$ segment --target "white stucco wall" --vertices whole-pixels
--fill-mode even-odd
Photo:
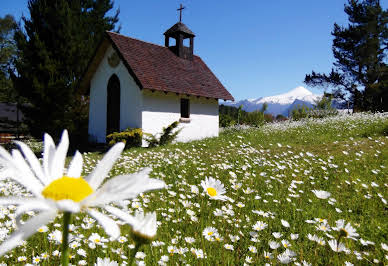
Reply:
[[[142,124],[143,132],[154,134],[160,134],[163,128],[180,119],[180,98],[182,97],[171,93],[165,94],[161,92],[153,92],[146,90],[143,91]],[[206,137],[211,137],[218,136],[219,129],[218,100],[212,99],[207,99],[203,97],[189,97],[190,101],[190,123],[180,123],[180,127],[182,130],[177,137],[177,141],[182,141],[184,142],[199,139]]]
[[[106,137],[106,123],[107,101],[107,87],[109,79],[113,74],[117,75],[120,81],[120,94],[121,98],[120,105],[120,130],[123,130],[129,127],[136,128],[141,127],[142,123],[141,119],[142,93],[125,66],[121,61],[117,67],[111,67],[108,63],[108,57],[115,51],[110,46],[107,50],[105,55],[91,80],[89,116],[89,127],[88,131],[89,135],[89,140],[93,142],[105,143]]]

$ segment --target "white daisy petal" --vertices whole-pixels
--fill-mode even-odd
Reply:
[[[49,181],[52,181],[52,178],[50,178],[50,169],[49,167],[52,163],[53,158],[55,154],[55,145],[53,140],[50,135],[49,136],[46,132],[44,135],[44,142],[43,161],[43,169],[46,176],[46,177],[50,179]]]
[[[101,224],[107,234],[115,239],[119,237],[120,235],[120,230],[118,226],[115,221],[110,218],[106,215],[99,212],[93,209],[88,209],[88,213],[100,223],[98,224]]]
[[[115,216],[129,224],[134,224],[135,220],[135,218],[131,215],[118,208],[107,205],[106,207],[105,205],[105,210],[109,212]]]
[[[14,179],[17,181],[26,188],[33,193],[38,196],[41,196],[40,192],[42,191],[43,187],[42,183],[36,178],[23,158],[22,154],[17,150],[12,150],[12,155],[15,167],[13,167],[14,174],[18,176]]]
[[[27,212],[28,211],[36,211],[47,210],[52,209],[51,206],[47,205],[46,200],[42,199],[31,198],[28,202],[26,202],[18,207],[15,212],[15,217],[17,225],[20,226],[21,224],[20,225],[21,216]]]
[[[97,166],[90,175],[88,175],[85,179],[93,189],[97,189],[103,181],[105,177],[106,177],[119,156],[123,150],[126,144],[122,143],[118,143],[112,147],[98,164]]]
[[[1,145],[0,148],[0,158],[2,158],[2,160],[7,161],[12,161],[12,156],[7,152],[9,151],[5,150]]]
[[[57,209],[62,210],[60,211],[65,211],[75,213],[80,212],[81,207],[79,203],[71,200],[59,200],[61,201],[56,201],[54,202]]]
[[[40,214],[34,217],[27,221],[24,225],[20,227],[20,229],[16,231],[6,240],[0,245],[0,256],[1,256],[8,251],[21,244],[23,240],[25,240],[30,236],[35,233],[38,228],[43,225],[47,224],[50,220],[54,219],[56,215],[56,211],[48,211]]]
[[[33,199],[34,198],[29,198],[11,197],[0,197],[0,205],[11,205],[9,204],[16,205],[23,204],[27,203]]]
[[[55,152],[54,158],[49,166],[50,172],[50,177],[54,180],[62,177],[63,175],[64,165],[69,145],[69,141],[68,134],[67,130],[64,130],[59,144]]]
[[[80,154],[77,150],[69,166],[69,168],[67,172],[67,176],[76,178],[80,177],[82,173],[83,159],[81,153]]]
[[[85,201],[93,200],[92,206],[95,206],[121,200],[134,198],[138,195],[143,192],[164,188],[166,185],[164,181],[156,179],[150,178],[148,176],[150,169],[145,169],[137,173],[129,175],[117,176],[109,180],[99,189]]]
[[[47,185],[49,182],[43,172],[41,165],[39,161],[35,155],[27,145],[20,141],[15,141],[22,151],[24,155],[35,174],[37,178],[41,181],[43,185]]]

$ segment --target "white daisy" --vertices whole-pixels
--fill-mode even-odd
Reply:
[[[345,226],[345,220],[341,219],[336,221],[336,227],[332,227],[333,230],[338,231],[339,231],[341,235],[347,238],[352,238],[350,239],[356,240],[356,239],[359,235],[360,234],[356,233],[356,229],[352,227],[350,223],[347,223]]]
[[[93,265],[98,266],[117,266],[119,265],[118,262],[114,261],[112,261],[108,258],[100,259],[102,258],[97,258],[97,262]]]
[[[337,242],[337,240],[331,239],[333,240],[329,240],[328,243],[332,250],[336,252],[341,252],[346,250],[346,249],[345,245],[341,242]]]
[[[226,191],[223,184],[218,180],[211,177],[209,178],[207,178],[201,182],[201,185],[207,195],[212,199],[216,200],[220,200],[224,201],[228,199],[228,197],[224,195],[222,195],[226,193]]]
[[[258,231],[264,230],[268,225],[267,224],[267,223],[261,221],[257,221],[256,224],[255,224],[252,226],[253,230]]]
[[[331,193],[326,191],[320,190],[312,190],[312,191],[315,195],[317,198],[322,199],[326,199],[330,197],[331,195]]]
[[[19,183],[32,193],[34,197],[21,198],[11,197],[0,198],[0,205],[12,204],[19,205],[15,213],[17,223],[20,227],[4,242],[0,246],[0,256],[18,245],[34,233],[42,226],[55,218],[58,211],[74,212],[86,211],[103,226],[107,234],[114,238],[120,237],[120,230],[115,221],[92,207],[104,207],[108,212],[125,213],[118,208],[112,207],[106,208],[108,203],[136,197],[139,193],[165,187],[165,183],[160,180],[149,178],[150,169],[145,169],[135,174],[116,176],[101,185],[110,170],[124,148],[124,143],[117,144],[110,149],[92,172],[85,178],[81,177],[83,161],[82,155],[77,151],[64,175],[64,166],[69,144],[68,133],[64,130],[60,142],[56,148],[52,139],[48,134],[44,134],[44,142],[43,161],[42,165],[28,146],[21,142],[17,142],[24,155],[18,150],[13,150],[10,155],[4,148],[0,147],[0,164],[3,168],[0,174],[0,178],[11,178]],[[22,215],[29,211],[41,211],[38,215],[20,225]]]
[[[110,212],[118,217],[131,226],[133,235],[136,237],[147,240],[152,240],[156,236],[157,230],[157,223],[156,212],[149,213],[145,214],[141,212],[136,212],[134,217],[116,208],[112,208],[111,206],[104,207]]]

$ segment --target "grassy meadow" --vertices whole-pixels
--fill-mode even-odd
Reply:
[[[259,128],[229,128],[222,131],[219,137],[149,149],[139,148],[124,151],[109,176],[135,172],[147,165],[153,169],[151,176],[165,181],[169,185],[166,189],[143,194],[133,200],[116,203],[131,214],[138,210],[146,212],[156,211],[159,226],[156,238],[148,245],[144,245],[136,255],[136,262],[140,265],[266,265],[290,264],[301,265],[388,265],[388,113],[380,114],[359,114],[315,120],[267,124]],[[108,258],[120,265],[128,263],[134,245],[129,225],[121,225],[121,236],[118,240],[109,239],[102,228],[90,217],[80,214],[73,217],[71,229],[70,262],[74,265],[94,265],[98,258]],[[29,240],[0,258],[0,262],[6,265],[23,265],[27,264],[60,265],[61,215],[46,227],[41,228]],[[211,200],[199,183],[209,177],[220,180],[225,187],[228,201]],[[4,240],[15,228],[15,206],[2,206],[0,210],[0,241]],[[24,195],[29,192],[6,179],[0,183],[0,190],[3,195]],[[91,172],[102,155],[98,153],[84,153],[84,174]],[[25,220],[37,214],[29,211],[25,216]],[[348,227],[341,230],[341,218]],[[323,192],[317,196],[312,190]],[[332,244],[339,239],[340,244]]]

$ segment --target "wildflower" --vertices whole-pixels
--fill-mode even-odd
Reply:
[[[227,244],[225,244],[224,247],[225,249],[230,250],[234,250],[234,249],[233,245]]]
[[[343,236],[347,238],[352,238],[350,239],[356,240],[356,239],[359,235],[360,234],[356,233],[356,229],[351,226],[348,222],[345,226],[345,220],[341,219],[336,221],[336,227],[332,227],[333,230],[338,231],[340,232],[340,236]]]
[[[39,264],[41,260],[39,256],[37,256],[33,257],[33,261],[32,259],[33,263],[34,264]]]
[[[264,258],[268,259],[272,259],[273,257],[272,253],[264,251]]]
[[[248,249],[249,251],[253,253],[257,253],[257,248],[253,246],[249,246]]]
[[[140,251],[136,253],[135,256],[136,259],[140,259],[144,260],[144,259],[146,256],[147,255],[143,252]]]
[[[212,240],[214,237],[214,235],[218,235],[218,230],[216,228],[212,227],[207,227],[203,230],[202,235],[208,240]]]
[[[81,248],[77,250],[77,254],[81,256],[86,257],[87,255],[85,250]]]
[[[285,240],[281,240],[281,242],[284,248],[288,248],[288,247],[292,245],[288,242],[290,241]]]
[[[96,266],[117,266],[119,265],[118,262],[114,261],[112,261],[108,258],[100,259],[102,258],[97,258],[97,262],[93,265]]]
[[[25,261],[28,259],[24,256],[20,256],[19,258],[18,256],[18,261],[21,262]]]
[[[185,241],[190,244],[194,243],[195,242],[195,238],[191,237],[185,237]]]
[[[277,257],[280,263],[283,264],[287,264],[291,262],[292,261],[290,257],[283,253],[281,255],[280,253]]]
[[[259,231],[263,230],[268,226],[265,222],[259,221],[257,222],[256,223],[256,224],[252,226],[253,230]]]
[[[290,227],[290,224],[285,220],[281,220],[281,224],[285,227]]]
[[[326,191],[320,190],[312,190],[312,191],[315,195],[317,198],[322,199],[326,199],[330,197],[331,195],[331,193]]]
[[[43,233],[43,232],[47,232],[48,231],[48,227],[44,225],[45,226],[41,226],[41,227],[37,229],[37,231]]]
[[[198,249],[192,248],[191,251],[195,256],[195,257],[200,259],[205,258],[205,257],[204,253],[202,249]]]
[[[279,232],[273,232],[272,235],[277,239],[283,236],[282,235],[280,232]]]
[[[279,243],[274,241],[270,241],[269,244],[270,248],[276,250],[279,246],[280,248],[280,244]]]
[[[16,219],[18,225],[20,225],[23,213],[33,210],[39,210],[41,213],[27,221],[4,242],[0,245],[0,256],[18,245],[21,241],[26,239],[39,228],[55,218],[58,211],[74,212],[86,211],[102,225],[108,235],[114,238],[118,237],[120,233],[119,228],[115,221],[92,207],[106,207],[108,203],[136,197],[139,193],[165,187],[164,181],[149,178],[150,169],[146,169],[134,174],[114,177],[101,186],[102,182],[121,153],[125,145],[121,143],[117,144],[110,149],[94,170],[85,178],[81,177],[83,161],[82,154],[76,152],[66,174],[64,174],[64,165],[69,144],[68,134],[65,129],[60,142],[56,148],[53,141],[47,133],[44,137],[44,147],[42,165],[28,146],[21,142],[17,142],[26,159],[24,159],[20,151],[14,149],[10,155],[4,148],[0,147],[0,162],[3,167],[2,172],[2,177],[9,177],[22,185],[34,195],[34,197],[20,198],[0,198],[0,204],[9,204],[20,205]],[[109,212],[119,213],[124,211],[114,207],[104,208]]]
[[[224,195],[226,191],[223,184],[222,185],[221,181],[215,179],[211,177],[209,178],[207,178],[201,182],[201,186],[202,186],[206,194],[212,199],[216,200],[220,200],[224,201],[228,199],[228,197]]]
[[[252,263],[253,262],[252,257],[248,256],[245,258],[245,261],[248,263]]]
[[[341,252],[346,250],[346,248],[344,244],[340,242],[336,242],[338,241],[333,239],[331,240],[329,240],[328,243],[332,250],[336,252]]]
[[[157,221],[155,212],[145,214],[141,212],[136,212],[134,217],[119,210],[114,210],[110,213],[114,214],[130,225],[131,225],[133,235],[137,238],[144,240],[152,240],[156,236],[157,230]]]

